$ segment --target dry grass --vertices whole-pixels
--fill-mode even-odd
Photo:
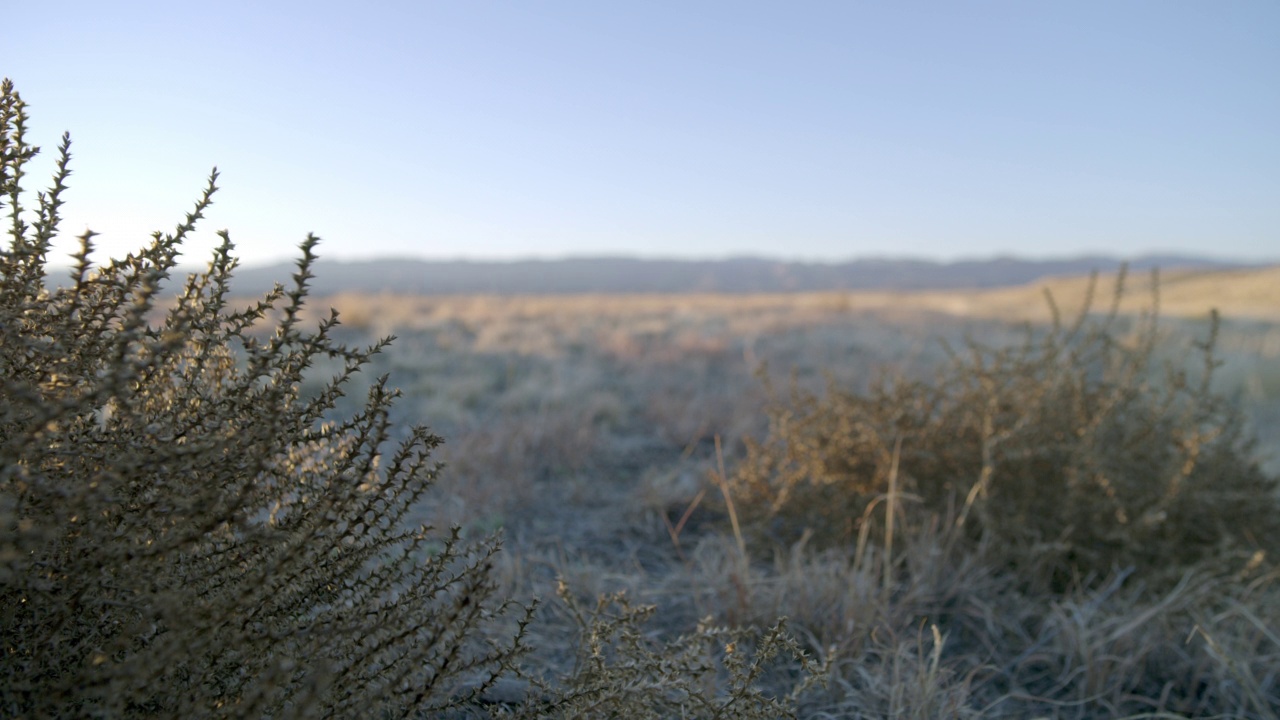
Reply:
[[[885,552],[884,489],[872,491],[868,531],[853,527],[852,545],[822,547],[817,533],[758,536],[744,560],[716,488],[718,435],[729,476],[744,465],[746,440],[767,438],[771,383],[786,408],[791,388],[829,402],[829,386],[853,396],[873,388],[878,375],[928,386],[951,361],[943,345],[964,349],[970,341],[1012,353],[1028,340],[1021,326],[1006,319],[951,315],[882,297],[874,310],[841,295],[554,298],[344,298],[338,303],[365,304],[402,339],[381,362],[411,391],[401,419],[426,419],[464,452],[451,456],[461,494],[484,488],[485,502],[497,502],[507,540],[504,580],[524,596],[551,596],[560,577],[587,598],[623,590],[636,602],[658,606],[646,633],[669,641],[691,631],[709,614],[719,623],[767,628],[781,615],[812,655],[831,663],[830,685],[800,698],[799,715],[807,717],[1273,717],[1277,710],[1277,584],[1268,559],[1212,553],[1184,571],[1148,574],[1104,566],[1094,576],[1061,574],[1053,593],[1027,585],[1027,576],[1007,570],[1008,542],[980,540],[953,527],[964,498],[940,513],[923,506],[910,459],[923,453],[920,443],[902,442],[903,477],[891,550]],[[1218,330],[1215,390],[1261,434],[1263,452],[1276,450],[1280,390],[1270,380],[1280,372],[1280,330],[1271,323],[1226,319]],[[1165,321],[1150,333],[1151,362],[1142,378],[1160,388],[1166,360],[1195,380],[1204,364],[1186,351],[1211,330],[1206,319]],[[562,674],[574,663],[566,639],[579,632],[569,616],[549,609],[530,631],[546,676]],[[540,443],[473,445],[470,436],[501,437],[496,428],[540,425]],[[1125,300],[1112,329],[1136,340],[1143,328]],[[463,399],[445,390],[455,379],[476,390]],[[1066,371],[1047,361],[1032,379]],[[892,460],[891,441],[873,459]],[[1026,296],[1046,308],[1039,287]],[[497,456],[472,453],[474,447],[496,448]],[[1010,372],[1035,365],[1004,364]]]
[[[348,325],[380,331],[428,329],[448,320],[504,340],[501,345],[510,348],[520,331],[509,328],[510,320],[524,320],[540,326],[549,323],[570,334],[606,319],[626,323],[628,336],[646,328],[665,330],[674,316],[692,321],[718,318],[733,335],[769,334],[786,327],[827,323],[850,314],[877,313],[884,317],[912,320],[933,315],[1046,322],[1051,314],[1042,297],[1049,290],[1064,308],[1084,305],[1091,281],[1086,277],[1049,278],[1023,286],[982,290],[890,292],[882,291],[848,291],[781,294],[731,295],[717,294],[527,296],[415,296],[342,294],[325,298],[326,303],[342,310]],[[1214,310],[1236,321],[1280,322],[1280,266],[1251,269],[1221,270],[1168,269],[1159,276],[1160,311],[1169,318],[1199,318]],[[1122,313],[1137,314],[1147,307],[1153,289],[1149,276],[1131,278],[1130,291],[1119,306]],[[525,353],[554,348],[536,343],[521,348]],[[1115,274],[1101,275],[1103,284],[1114,284]]]
[[[1257,320],[1275,323],[1280,319],[1280,266],[1255,269],[1205,270],[1168,269],[1160,274],[1158,286],[1161,312],[1167,317],[1184,318],[1204,317],[1213,308],[1226,317],[1241,321]],[[1050,291],[1064,307],[1080,307],[1085,301],[1088,291],[1088,277],[1052,279],[1017,288],[992,290],[967,294],[963,314],[1043,321],[1048,319],[1045,306],[1040,300],[1044,290]],[[1121,312],[1136,314],[1149,304],[1149,297],[1154,289],[1150,276],[1132,278],[1130,286],[1131,293],[1121,302]],[[1115,275],[1102,277],[1103,282],[1114,282]]]

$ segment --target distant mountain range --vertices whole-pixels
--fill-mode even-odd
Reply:
[[[1118,258],[1092,257],[1052,260],[1002,258],[945,263],[920,260],[868,259],[837,263],[791,262],[758,258],[694,261],[599,257],[556,260],[489,261],[441,261],[410,259],[386,259],[363,261],[319,260],[311,292],[318,296],[344,292],[411,294],[492,294],[737,293],[769,293],[844,290],[949,290],[994,288],[1022,285],[1048,277],[1114,271],[1122,264]],[[232,282],[235,293],[256,294],[269,289],[276,281],[287,283],[296,267],[285,263],[238,269]],[[1266,264],[1232,263],[1194,256],[1144,256],[1129,261],[1130,270],[1146,271],[1152,268],[1221,269],[1261,267]]]

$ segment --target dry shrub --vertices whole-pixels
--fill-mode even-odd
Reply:
[[[190,276],[156,324],[157,296],[174,267],[180,246],[211,203],[217,174],[183,224],[133,255],[95,267],[90,261],[92,233],[84,233],[69,286],[47,290],[46,264],[68,175],[70,139],[64,135],[52,189],[40,195],[29,226],[20,203],[23,166],[39,149],[25,143],[25,105],[6,79],[0,109],[0,190],[9,207],[11,242],[0,255],[0,672],[0,715],[8,717],[219,717],[402,716],[467,705],[509,668],[520,650],[520,632],[489,641],[484,631],[500,609],[489,574],[496,542],[462,543],[454,536],[403,526],[402,519],[437,475],[430,454],[440,440],[420,426],[390,449],[388,410],[395,393],[375,382],[362,411],[347,419],[328,418],[346,383],[385,343],[354,350],[331,339],[336,313],[310,332],[299,327],[316,240],[307,238],[292,289],[278,289],[245,310],[227,308],[228,281],[235,266],[227,233],[206,272]],[[303,372],[318,359],[337,359],[342,370],[308,397],[301,394]]]
[[[645,626],[658,610],[652,605],[634,605],[623,592],[600,597],[593,606],[584,607],[561,581],[559,594],[579,634],[575,663],[556,689],[545,688],[539,699],[526,703],[514,714],[518,717],[609,717],[643,719],[690,717],[713,719],[772,720],[796,716],[795,707],[801,697],[827,679],[829,668],[808,656],[786,630],[784,620],[763,631],[715,626],[708,617],[693,632],[659,643]],[[762,687],[784,687],[785,693],[769,694]]]
[[[1258,468],[1240,411],[1211,390],[1217,318],[1214,314],[1207,339],[1196,345],[1202,368],[1196,379],[1178,366],[1153,367],[1152,356],[1158,336],[1155,311],[1134,321],[1116,312],[1124,288],[1121,274],[1110,311],[1096,318],[1088,301],[1073,324],[1063,324],[1049,297],[1054,321],[1046,331],[1027,326],[1024,343],[1011,347],[986,347],[970,340],[963,352],[949,351],[950,360],[932,382],[882,378],[860,393],[833,386],[823,395],[794,390],[792,401],[773,405],[769,435],[761,442],[751,442],[730,480],[739,509],[759,535],[788,544],[809,531],[817,544],[834,545],[879,538],[884,510],[872,506],[886,498],[892,479],[897,480],[892,506],[916,508],[965,526],[971,538],[985,536],[1005,561],[1062,586],[1078,577],[1103,576],[1116,567],[1164,568],[1183,566],[1229,547],[1247,554],[1260,547],[1273,552],[1280,527],[1275,479]]]

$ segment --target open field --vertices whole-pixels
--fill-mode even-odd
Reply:
[[[570,424],[592,427],[593,411],[609,419],[604,425],[619,432],[660,436],[681,447],[719,435],[736,440],[749,427],[759,431],[765,388],[758,375],[763,367],[774,381],[794,379],[816,390],[829,377],[855,387],[884,372],[925,377],[945,359],[945,346],[960,347],[968,337],[996,346],[1019,342],[1025,321],[1041,325],[1052,318],[1045,290],[1051,292],[1065,323],[1085,304],[1088,278],[1062,278],[1021,287],[961,292],[776,294],[770,295],[405,296],[348,294],[316,299],[311,309],[337,308],[345,327],[369,338],[392,335],[399,338],[382,361],[408,396],[403,409],[435,426],[454,444],[487,413],[504,414],[530,406],[571,416]],[[1164,273],[1155,298],[1148,275],[1127,278],[1120,314],[1138,317],[1158,302],[1166,359],[1183,356],[1187,347],[1208,332],[1210,311],[1216,308],[1225,320],[1218,341],[1217,389],[1235,399],[1256,422],[1265,453],[1280,453],[1280,267],[1257,270]],[[1115,276],[1101,278],[1093,305],[1096,313],[1107,311]],[[1269,457],[1270,468],[1280,471],[1280,457]],[[607,410],[590,411],[591,402]]]
[[[1217,560],[1174,579],[1131,578],[1129,568],[1049,594],[1031,592],[973,550],[960,550],[940,518],[904,513],[894,554],[805,546],[735,542],[716,480],[744,459],[747,440],[766,436],[770,399],[785,404],[795,388],[821,394],[828,385],[862,390],[884,374],[927,380],[968,337],[995,347],[1016,344],[1024,334],[1022,321],[1048,318],[1041,286],[971,293],[509,297],[339,296],[315,299],[312,308],[339,308],[351,341],[398,335],[367,375],[387,373],[406,396],[396,405],[397,422],[425,422],[447,440],[440,456],[449,465],[419,519],[440,526],[459,524],[473,536],[502,530],[506,546],[498,561],[504,589],[519,597],[554,597],[557,578],[584,600],[619,591],[659,609],[650,629],[656,639],[691,631],[699,619],[767,627],[780,615],[813,652],[833,660],[833,682],[805,700],[804,713],[815,717],[1078,717],[1232,713],[1273,718],[1280,709],[1280,663],[1280,591],[1268,558]],[[1268,473],[1280,468],[1280,270],[1170,276],[1161,283],[1162,322],[1155,357],[1198,372],[1191,345],[1209,332],[1208,307],[1221,307],[1226,320],[1219,332],[1217,390],[1246,411]],[[554,601],[543,606],[532,664],[551,672],[567,663],[573,624]],[[1064,316],[1073,316],[1085,296],[1083,279],[1049,282]],[[1150,306],[1144,278],[1134,278],[1121,314]],[[1111,287],[1103,282],[1096,302],[1104,311]]]
[[[1280,322],[1280,266],[1256,269],[1226,270],[1173,270],[1161,272],[1158,277],[1159,307],[1163,316],[1189,319],[1204,318],[1214,307],[1225,317],[1240,321],[1249,320]],[[1046,280],[1025,286],[964,293],[933,293],[908,296],[906,300],[909,305],[948,311],[965,316],[1047,320],[1047,305],[1043,300],[1043,292],[1048,289],[1066,314],[1083,304],[1088,284],[1086,277],[1066,277]],[[1135,273],[1128,277],[1126,283],[1128,290],[1120,305],[1121,312],[1136,313],[1151,307],[1153,278],[1151,274]],[[1114,276],[1103,277],[1103,288],[1107,289]],[[1106,302],[1110,299],[1104,293],[1099,302]]]

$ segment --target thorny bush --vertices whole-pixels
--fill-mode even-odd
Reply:
[[[95,267],[90,260],[93,233],[82,235],[69,285],[48,290],[46,264],[68,180],[69,136],[63,135],[52,188],[39,196],[30,225],[21,204],[23,167],[39,150],[25,142],[25,105],[6,79],[0,109],[0,185],[11,223],[9,248],[0,255],[0,674],[0,716],[23,717],[407,715],[467,704],[510,666],[522,647],[518,633],[497,644],[482,642],[478,631],[509,606],[495,602],[489,568],[496,541],[465,542],[402,522],[438,472],[429,455],[440,439],[418,426],[391,453],[388,408],[396,393],[375,382],[363,411],[339,422],[326,417],[346,383],[390,339],[361,350],[331,340],[336,313],[310,332],[298,327],[317,241],[308,237],[292,284],[241,310],[228,308],[228,282],[235,265],[227,233],[206,271],[187,277],[175,302],[163,306],[156,297],[176,265],[180,245],[212,202],[217,172],[185,221],[135,254]],[[341,359],[345,369],[311,397],[299,392],[305,370],[322,357]]]

